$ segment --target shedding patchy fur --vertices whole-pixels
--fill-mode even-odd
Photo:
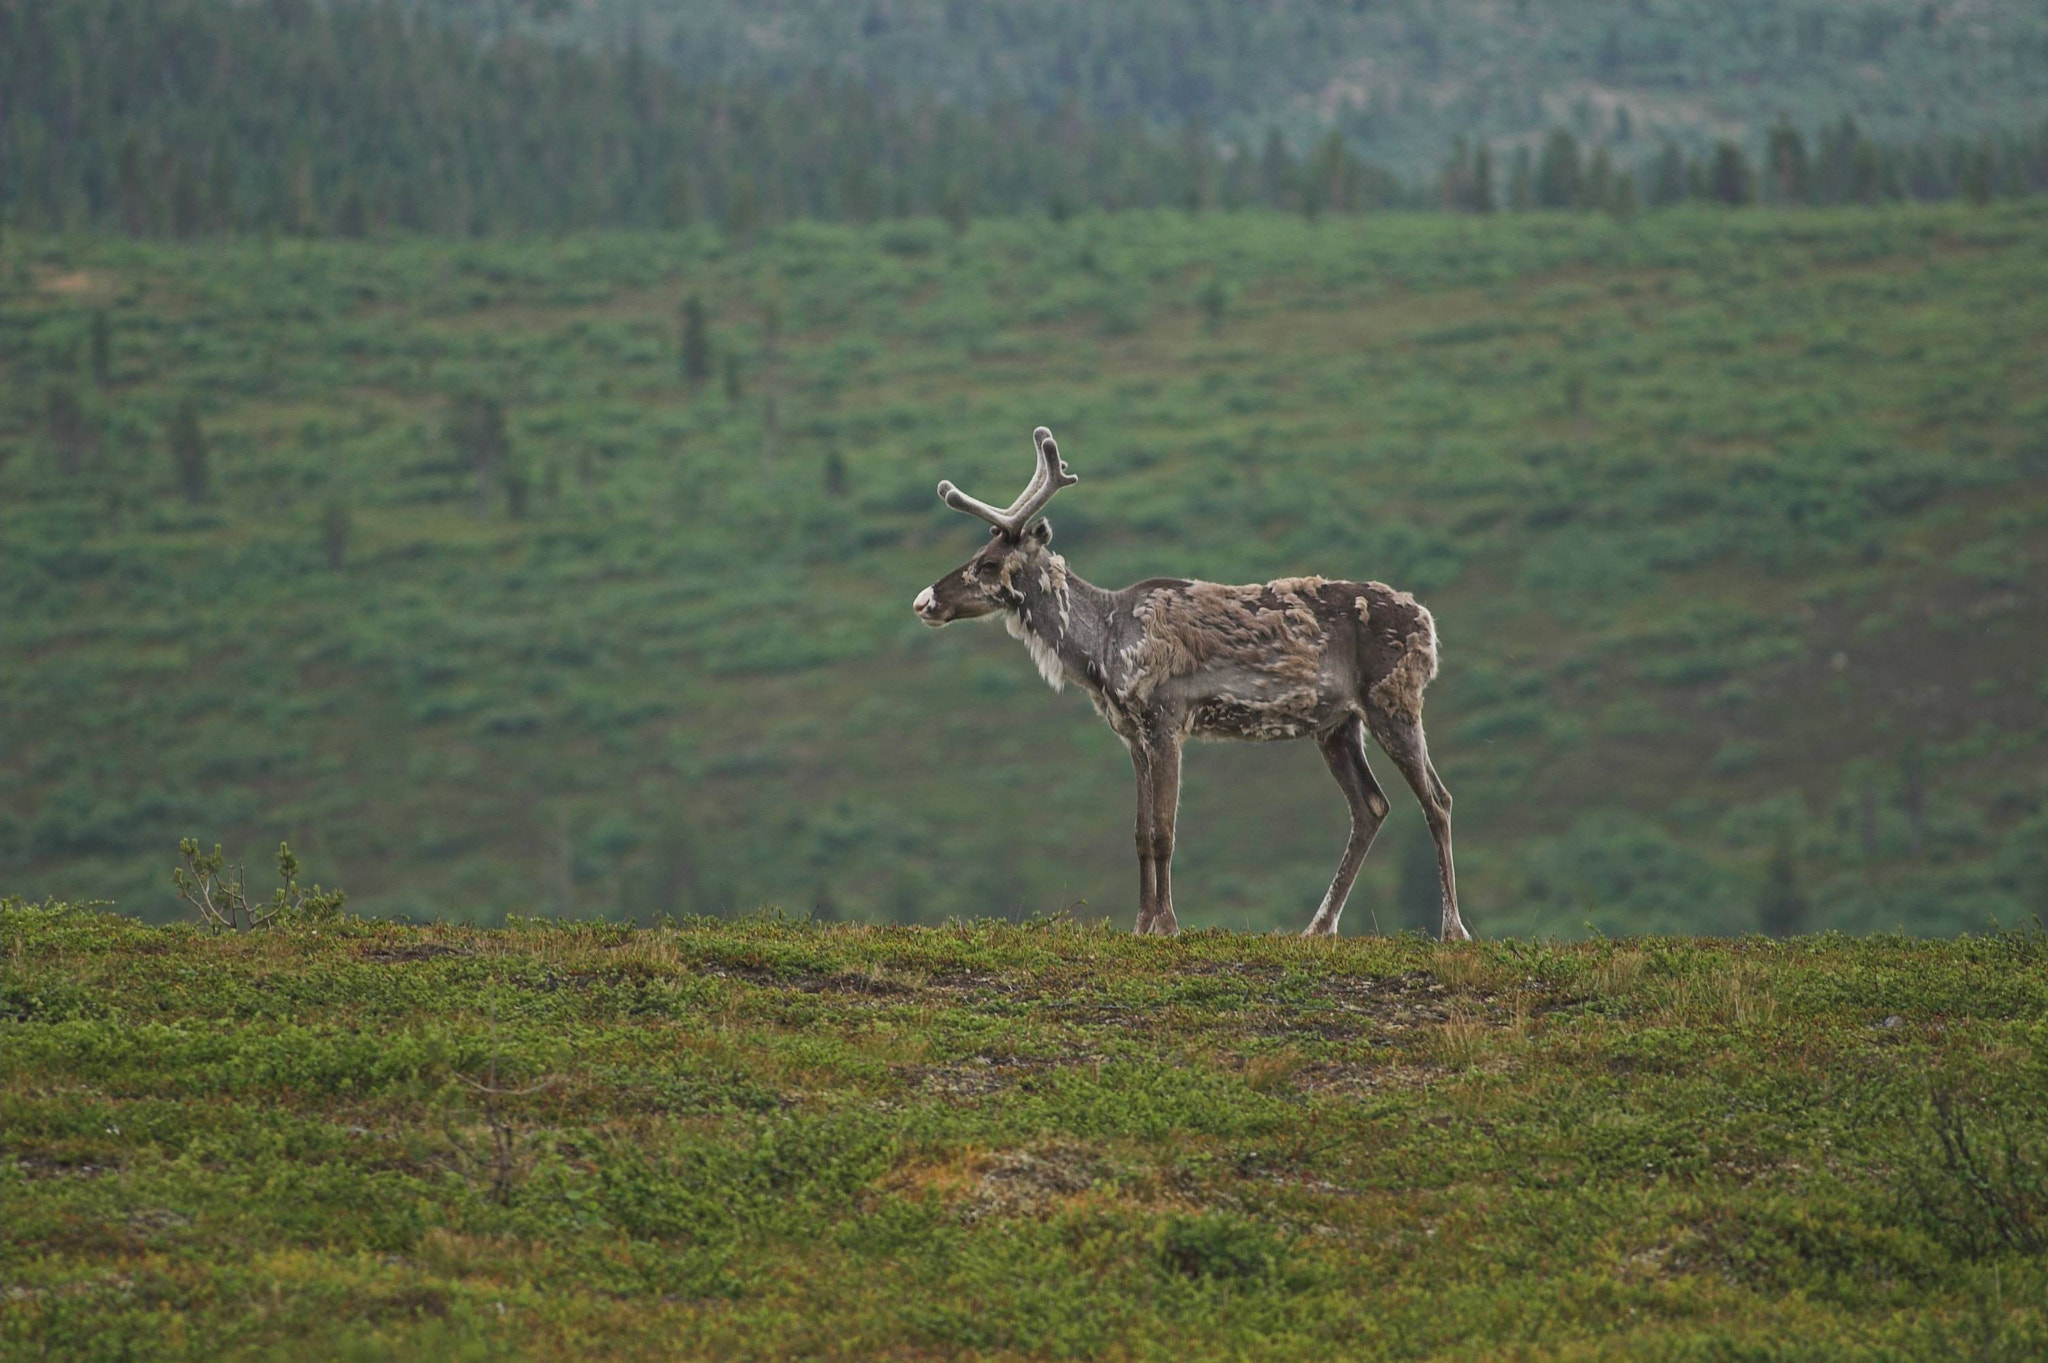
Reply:
[[[1063,691],[1066,675],[1055,644],[1033,629],[1021,611],[1005,611],[1005,626],[1010,636],[1024,642],[1031,659],[1042,677],[1055,693]]]
[[[1389,672],[1371,687],[1370,694],[1375,704],[1389,713],[1414,723],[1420,723],[1424,689],[1436,676],[1438,664],[1437,642],[1433,620],[1427,610],[1417,606],[1420,628],[1408,634],[1402,642],[1402,652]]]
[[[1312,685],[1321,673],[1327,635],[1303,589],[1310,579],[1288,579],[1264,586],[1230,586],[1201,582],[1177,584],[1152,592],[1131,611],[1140,635],[1125,648],[1119,690],[1128,701],[1146,704],[1164,683],[1208,668],[1236,667],[1285,684]]]

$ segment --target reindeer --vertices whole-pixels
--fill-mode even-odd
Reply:
[[[946,505],[990,523],[990,541],[968,561],[918,594],[913,611],[930,627],[1000,612],[1055,692],[1076,683],[1130,752],[1137,782],[1138,934],[1177,934],[1170,878],[1183,742],[1190,737],[1258,741],[1313,738],[1348,801],[1353,824],[1337,872],[1304,935],[1335,935],[1348,893],[1390,806],[1368,767],[1364,738],[1368,730],[1414,791],[1434,837],[1440,878],[1443,939],[1469,940],[1456,901],[1450,823],[1451,797],[1429,760],[1421,719],[1423,690],[1436,673],[1438,650],[1433,616],[1410,595],[1383,585],[1302,576],[1249,587],[1158,577],[1112,592],[1085,582],[1051,548],[1052,526],[1038,516],[1058,491],[1077,482],[1045,426],[1033,431],[1037,469],[1022,495],[999,510],[942,481],[937,492]]]

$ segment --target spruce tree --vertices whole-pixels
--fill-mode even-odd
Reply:
[[[1539,206],[1547,208],[1569,208],[1579,206],[1582,190],[1582,174],[1578,141],[1568,130],[1559,127],[1551,133],[1545,144],[1536,175],[1536,200]]]
[[[710,376],[714,367],[705,310],[699,296],[691,294],[682,306],[681,365],[682,377],[694,388],[699,388]]]
[[[463,464],[467,465],[475,479],[478,514],[485,517],[489,514],[493,488],[509,458],[511,449],[502,405],[494,399],[481,396],[471,396],[459,400],[448,424],[448,436]]]
[[[1974,205],[1983,206],[1992,198],[1995,181],[1995,164],[1990,142],[1987,138],[1982,140],[1965,155],[1959,178],[1959,189],[1965,199]]]
[[[193,399],[187,398],[181,401],[174,414],[168,432],[168,440],[179,489],[189,503],[197,504],[206,498],[209,480],[209,451]]]
[[[1352,207],[1351,161],[1341,133],[1333,130],[1319,145],[1309,169],[1308,182],[1304,199],[1305,205],[1312,196],[1317,211],[1345,212]],[[1307,215],[1314,218],[1314,211]]]
[[[956,176],[947,183],[942,199],[942,214],[955,237],[964,237],[971,227],[973,219],[974,195],[972,187],[964,177]]]
[[[1611,196],[1607,207],[1610,214],[1619,221],[1625,222],[1633,220],[1638,211],[1638,196],[1634,172],[1623,171],[1615,177]]]
[[[736,240],[745,243],[750,243],[760,224],[760,207],[754,181],[750,174],[742,172],[735,176],[728,192],[725,223],[727,234]]]
[[[336,236],[349,240],[361,240],[369,235],[371,226],[371,214],[366,196],[360,186],[351,178],[344,183],[335,210],[333,229]]]
[[[149,194],[143,170],[143,154],[140,136],[131,130],[123,138],[118,149],[115,176],[115,193],[121,228],[128,236],[139,237],[148,233],[150,222]]]
[[[90,332],[90,359],[92,374],[96,385],[104,390],[112,384],[111,325],[105,310],[96,310],[93,315]]]
[[[170,191],[168,197],[170,205],[172,234],[182,239],[200,236],[211,224],[206,205],[206,197],[197,174],[184,157],[174,157],[169,168]]]
[[[1686,160],[1680,148],[1674,143],[1666,141],[1658,157],[1651,178],[1650,204],[1655,207],[1664,207],[1683,202],[1688,197],[1689,187]]]
[[[663,202],[662,225],[671,230],[679,230],[689,226],[695,221],[695,199],[688,171],[680,164],[670,170]]]
[[[1589,211],[1607,210],[1610,206],[1613,190],[1613,174],[1611,162],[1607,149],[1603,146],[1596,150],[1588,164],[1581,188],[1581,207]]]
[[[1492,160],[1489,145],[1482,141],[1474,153],[1470,202],[1471,209],[1482,214],[1492,212],[1495,206],[1494,198]]]
[[[1782,115],[1770,134],[1767,153],[1771,187],[1777,203],[1803,203],[1809,196],[1809,165],[1804,143],[1797,131]]]
[[[46,411],[49,436],[60,469],[66,476],[74,476],[82,470],[91,441],[88,420],[76,394],[68,384],[58,382],[50,387],[46,396]]]
[[[1766,868],[1757,903],[1758,928],[1772,937],[1783,938],[1798,934],[1806,928],[1809,916],[1809,904],[1798,882],[1796,862],[1789,834],[1778,839]]]
[[[1749,204],[1754,199],[1754,182],[1750,166],[1739,144],[1731,140],[1723,140],[1717,144],[1711,171],[1711,193],[1717,201],[1729,207],[1740,207]]]
[[[1532,154],[1527,146],[1516,147],[1512,161],[1508,193],[1508,207],[1515,212],[1526,212],[1535,205]]]
[[[232,167],[225,147],[217,147],[210,158],[208,198],[208,218],[214,231],[224,233],[234,232],[239,224]]]
[[[1261,189],[1267,207],[1282,208],[1290,205],[1295,191],[1297,175],[1294,161],[1279,130],[1273,127],[1268,134],[1261,158],[1260,169]]]
[[[324,554],[330,569],[338,571],[344,566],[349,545],[353,532],[353,517],[347,502],[339,497],[334,497],[327,502],[323,510],[321,538]]]

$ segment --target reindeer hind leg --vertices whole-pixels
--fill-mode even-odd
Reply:
[[[1437,850],[1442,906],[1441,936],[1445,941],[1470,940],[1471,935],[1462,922],[1457,903],[1451,832],[1451,795],[1431,764],[1419,714],[1404,712],[1376,704],[1368,707],[1368,723],[1375,740],[1401,771],[1421,805]]]
[[[1317,736],[1317,745],[1350,805],[1351,825],[1343,857],[1322,902],[1303,936],[1337,935],[1340,918],[1353,883],[1388,812],[1389,801],[1373,777],[1366,760],[1364,725],[1355,715],[1335,729]]]

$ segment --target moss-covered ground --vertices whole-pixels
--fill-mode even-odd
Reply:
[[[1318,941],[1208,931],[1162,942],[1063,921],[894,928],[694,920],[654,929],[611,924],[405,927],[351,920],[218,937],[70,908],[2,910],[0,1342],[10,1358],[1570,1358],[2040,1358],[2048,1341],[2048,948],[2038,932],[1934,942],[1888,937],[1438,945],[1410,937]]]

